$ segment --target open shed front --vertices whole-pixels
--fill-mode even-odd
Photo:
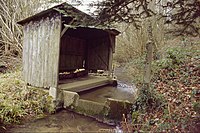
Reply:
[[[67,90],[76,91],[80,91],[94,87],[97,87],[103,85],[108,84],[110,79],[112,68],[112,55],[114,51],[114,45],[115,36],[110,33],[101,29],[85,27],[78,27],[74,28],[69,28],[61,38],[60,54],[59,63],[59,87]],[[97,77],[91,76],[90,72],[95,73],[99,70],[106,72],[107,76],[103,77],[95,76]]]

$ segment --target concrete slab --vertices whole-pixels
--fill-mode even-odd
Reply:
[[[86,116],[99,117],[104,117],[105,113],[105,104],[95,102],[82,99],[79,99],[78,106],[76,107],[75,112],[77,112],[81,114],[88,115]]]
[[[123,117],[123,114],[126,115],[130,113],[131,109],[131,108],[133,104],[126,100],[120,100],[116,99],[108,98],[106,102],[106,106],[110,107],[109,108],[109,111],[107,117],[109,119],[114,120],[121,121]]]
[[[96,119],[106,123],[110,123],[110,124],[114,122],[119,122],[122,120],[123,116],[123,114],[125,115],[129,114],[130,110],[130,108],[132,105],[131,103],[127,101],[114,99],[108,98],[106,102],[104,103],[100,103],[92,101],[81,99],[78,100],[78,105],[73,109],[72,109],[73,111],[83,115],[91,117],[96,118]]]
[[[59,84],[58,88],[61,88],[59,89],[75,92],[80,92],[92,89],[93,88],[94,88],[110,84],[111,83],[110,79],[106,78],[108,77],[104,77],[98,76],[100,77],[94,77],[88,76],[88,77],[72,80],[67,80],[64,82],[61,83],[63,84]]]
[[[78,106],[79,95],[75,92],[65,91],[63,91],[63,95],[64,103],[63,107],[66,108],[76,108],[74,107]]]
[[[137,93],[134,90],[134,88],[130,88],[126,87],[127,88],[118,87],[120,86],[115,87],[108,85],[106,86],[105,86],[97,88],[84,92],[79,93],[81,99],[89,100],[91,101],[103,103],[107,101],[107,98],[109,98],[121,100],[128,100],[130,102],[134,102],[136,98],[135,94]]]
[[[92,117],[104,122],[109,123],[116,121],[120,122],[122,118],[123,114],[127,115],[130,111],[131,104],[134,100],[134,92],[132,87],[126,86],[122,86],[122,88],[119,84],[117,87],[107,86],[104,85],[112,84],[113,80],[106,77],[95,77],[97,76],[89,77],[88,75],[88,77],[73,79],[68,80],[64,81],[60,81],[59,88],[59,90],[63,91],[63,95],[64,107],[65,108],[72,110],[77,113]]]

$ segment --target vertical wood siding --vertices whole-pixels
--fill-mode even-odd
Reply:
[[[72,37],[66,36],[66,35],[62,37],[61,41],[60,58],[60,63],[59,68],[60,72],[62,72],[77,69],[83,68],[83,62],[85,59],[85,52],[86,42],[85,40]]]
[[[106,37],[102,38],[93,40],[88,40],[88,69],[101,70],[101,69],[104,70],[108,70],[109,68],[109,55],[110,41],[108,37]]]
[[[61,21],[60,16],[55,16],[50,18],[48,17],[39,21],[32,22],[32,21],[24,25],[24,30],[23,51],[23,75],[25,82],[33,86],[39,87],[43,87],[47,88],[52,87],[57,87],[58,79],[58,70],[60,42],[60,37]]]

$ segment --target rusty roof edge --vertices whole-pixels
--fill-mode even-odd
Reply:
[[[70,28],[74,29],[79,28],[86,28],[93,29],[102,30],[110,33],[116,36],[120,34],[121,32],[113,28],[107,28],[92,26],[81,26],[83,25],[76,26],[64,24],[64,26]]]
[[[54,11],[60,13],[56,10],[55,9],[55,8],[59,8],[59,7],[67,5],[67,6],[71,6],[73,9],[74,10],[78,11],[78,12],[83,14],[91,18],[91,19],[95,19],[93,17],[81,11],[69,4],[65,2],[63,3],[62,3],[58,5],[54,6],[50,8],[40,12],[36,14],[26,18],[17,22],[18,24],[22,25],[30,21],[38,18],[51,12]]]

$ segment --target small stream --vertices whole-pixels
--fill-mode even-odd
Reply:
[[[99,122],[94,119],[65,110],[61,110],[61,111],[53,115],[50,115],[44,118],[28,122],[23,124],[17,125],[15,125],[8,129],[7,132],[17,133],[18,132],[115,132],[117,128],[114,126],[110,126],[106,124],[102,123]],[[135,86],[134,86],[130,84],[126,84],[126,81],[118,81],[118,85],[117,87],[107,86],[102,87],[94,89],[94,90],[80,94],[80,98],[99,102],[105,102],[107,98],[115,98],[121,100],[127,100],[131,102],[134,101],[134,95],[136,92]]]
[[[6,131],[9,132],[13,132],[11,133],[20,132],[90,132],[102,132],[100,131],[107,132],[112,132],[116,130],[116,127],[112,126],[99,122],[94,119],[65,110],[61,110],[61,111],[53,115],[50,115],[44,118],[28,122],[20,125],[16,125]],[[81,93],[81,98],[100,102],[105,102],[107,97],[108,98],[116,98],[122,100],[126,100],[124,99],[131,101],[134,99],[133,95],[135,91],[133,86],[130,86],[119,82],[118,86],[116,87],[107,86],[95,89],[96,90],[88,93],[82,94]]]
[[[16,133],[19,132],[23,133],[28,132],[90,132],[96,132],[106,130],[112,130],[114,127],[101,123],[91,118],[74,113],[66,110],[59,111],[61,112],[51,115],[45,118],[40,119],[30,122],[21,125],[17,125],[7,131],[8,132]]]
[[[107,98],[109,98],[121,100],[128,100],[129,102],[133,102],[135,100],[135,96],[136,92],[135,86],[131,86],[123,83],[124,82],[118,81],[118,83],[117,87],[107,86],[97,88],[87,91],[80,93],[79,94],[81,99],[82,99],[98,102],[102,103],[106,102]]]

